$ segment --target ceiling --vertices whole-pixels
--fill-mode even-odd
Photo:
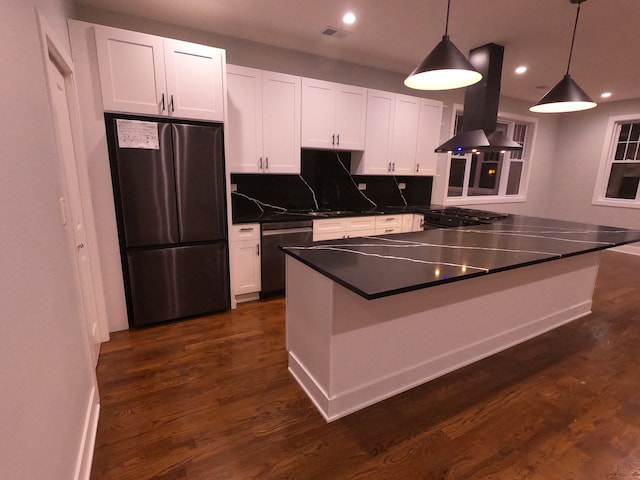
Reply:
[[[406,74],[410,72],[438,42],[444,33],[447,0],[121,0],[75,0],[75,3],[286,48]],[[568,0],[452,0],[449,27],[450,38],[463,53],[491,41],[505,46],[501,94],[534,102],[561,79],[566,70],[577,6]],[[570,72],[574,80],[597,102],[625,100],[640,97],[640,63],[637,59],[637,49],[640,44],[640,0],[587,0],[582,5]],[[350,26],[343,25],[341,18],[348,9],[357,15],[357,22]],[[320,33],[329,26],[349,33],[330,37]],[[527,65],[528,71],[520,76],[513,72],[518,65]],[[600,99],[600,94],[606,90],[614,93],[609,100]]]

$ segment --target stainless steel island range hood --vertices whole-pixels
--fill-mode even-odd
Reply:
[[[464,108],[461,131],[452,138],[435,149],[436,152],[451,152],[460,154],[482,152],[494,152],[517,151],[522,150],[522,146],[508,138],[503,132],[496,131],[504,46],[490,43],[471,50],[469,59],[471,63],[483,76],[482,80],[466,88],[464,103]]]

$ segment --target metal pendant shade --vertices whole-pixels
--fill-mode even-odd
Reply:
[[[580,111],[596,107],[597,105],[575,81],[567,73],[560,82],[552,89],[535,105],[530,107],[530,111],[540,113],[552,113]]]
[[[444,90],[465,87],[476,83],[482,79],[482,75],[477,71],[469,61],[451,41],[448,35],[448,25],[450,6],[450,0],[447,7],[447,15],[445,33],[442,39],[436,46],[403,82],[407,87],[420,90]]]
[[[566,74],[561,81],[533,106],[529,110],[533,112],[542,113],[560,113],[586,110],[598,106],[575,81],[571,77],[569,73],[573,49],[580,10],[580,4],[587,0],[569,0],[573,4],[578,4],[567,68]]]

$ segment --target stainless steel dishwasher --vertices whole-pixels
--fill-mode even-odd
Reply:
[[[313,238],[313,220],[303,220],[301,221],[275,222],[263,223],[261,229],[261,276],[262,288],[259,296],[263,298],[284,293],[285,287],[285,253],[278,247],[300,245],[312,242]]]

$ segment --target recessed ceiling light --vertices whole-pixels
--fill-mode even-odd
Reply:
[[[351,24],[355,23],[356,19],[355,15],[351,12],[347,12],[343,17],[343,22],[346,24]]]
[[[527,67],[525,66],[520,66],[515,69],[515,73],[520,74],[522,74],[526,72],[527,71]]]
[[[601,95],[602,98],[608,98],[612,96],[612,92],[603,92]]]

